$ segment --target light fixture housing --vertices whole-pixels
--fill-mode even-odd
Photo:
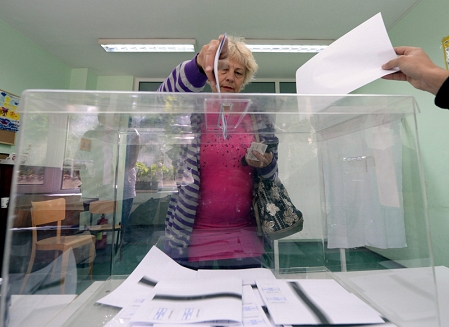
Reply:
[[[98,39],[98,42],[106,52],[135,52],[139,53],[146,52],[195,52],[196,39]]]
[[[273,40],[251,39],[245,39],[246,43],[249,48],[252,52],[262,52],[266,53],[270,52],[283,53],[316,53],[321,51],[330,45],[334,40]]]

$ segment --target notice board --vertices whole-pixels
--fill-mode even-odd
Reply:
[[[15,141],[15,133],[19,130],[20,120],[20,115],[16,111],[19,104],[19,96],[13,94],[3,90],[0,90],[0,103],[1,107],[0,116],[0,143],[14,145]]]

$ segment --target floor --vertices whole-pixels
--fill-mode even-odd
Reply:
[[[96,258],[94,263],[93,276],[93,280],[103,280],[112,275],[129,275],[136,267],[140,261],[163,234],[162,229],[155,230],[147,226],[141,226],[133,229],[133,241],[112,253],[110,246],[104,250],[97,250]],[[281,269],[292,267],[325,268],[333,272],[341,272],[340,249],[326,249],[322,242],[281,242],[279,245],[280,255],[279,260]],[[385,269],[393,267],[399,268],[400,266],[377,254],[364,247],[358,248],[346,249],[346,266],[348,271]],[[270,268],[274,267],[273,251],[267,246],[264,258],[264,265]]]
[[[108,244],[105,249],[97,249],[93,267],[92,280],[105,280],[111,276],[126,276],[131,274],[153,245],[163,246],[159,240],[164,234],[163,227],[159,227],[140,225],[142,226],[133,226],[131,242],[119,248],[113,248]],[[342,270],[339,249],[327,249],[325,244],[321,242],[279,242],[279,259],[280,269],[295,267],[299,268],[326,269],[333,272],[338,272]],[[372,270],[394,268],[400,268],[401,266],[365,248],[359,248],[345,249],[347,271]],[[76,292],[79,294],[89,286],[92,282],[88,275],[89,265],[85,263],[78,263],[74,268],[76,272]],[[266,246],[264,258],[264,267],[274,268],[274,260],[272,248]],[[27,260],[12,260],[10,267],[14,271],[21,272],[25,271],[28,264]],[[33,271],[43,268],[52,261],[54,257],[37,259]],[[23,244],[24,248],[28,249],[28,244]]]

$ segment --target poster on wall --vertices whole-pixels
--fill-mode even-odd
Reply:
[[[13,145],[15,138],[15,133],[19,130],[20,120],[20,115],[16,111],[19,104],[19,97],[6,91],[0,90],[0,103],[1,107],[0,118],[0,143],[8,144]]]
[[[449,69],[449,36],[443,38],[442,44],[443,48],[445,61],[446,69]]]

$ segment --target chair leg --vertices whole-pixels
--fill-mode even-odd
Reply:
[[[117,233],[116,241],[115,244],[113,243],[114,254],[116,255],[120,248],[121,248],[123,240],[123,235],[124,233],[122,231],[123,226],[124,225],[120,224],[120,228],[118,229],[116,229],[114,225],[112,228],[113,236],[115,232],[116,233]]]
[[[93,269],[93,265],[95,254],[95,241],[94,239],[90,245],[89,260],[90,258],[89,267],[89,275],[91,281],[92,279]]]
[[[124,237],[125,233],[123,224],[121,224],[121,226],[119,227],[121,227],[119,232],[121,231],[119,247],[118,248],[119,253],[119,257],[120,263],[122,260],[122,252],[123,254],[122,250],[124,239]]]
[[[68,250],[70,249],[64,249],[62,253],[61,264],[61,276],[60,280],[61,294],[64,294],[65,292],[66,277],[68,264],[70,251]]]
[[[36,253],[36,249],[35,245],[33,245],[29,263],[22,285],[21,290],[20,288],[20,293],[21,295],[26,285],[31,272],[32,268],[33,267]]]
[[[56,267],[56,263],[59,256],[59,251],[57,250],[54,251],[54,256],[53,265],[51,273],[51,277],[52,279],[55,275]]]

